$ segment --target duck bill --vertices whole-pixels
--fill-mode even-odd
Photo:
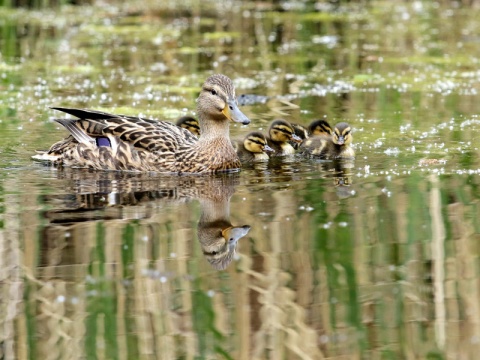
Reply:
[[[233,226],[226,228],[222,230],[222,237],[231,245],[233,245],[237,243],[237,241],[248,233],[251,227],[248,225],[243,225],[245,226],[241,226],[237,227]]]
[[[344,145],[345,141],[345,138],[343,136],[339,136],[337,142],[338,145]]]
[[[231,121],[240,123],[244,125],[246,125],[250,123],[250,121],[239,109],[235,101],[236,100],[229,100],[226,105],[222,111],[223,114]]]
[[[297,142],[295,143],[299,143],[303,141],[302,140],[298,135],[294,134],[292,134],[292,141]]]
[[[268,145],[266,145],[263,147],[263,151],[266,152],[270,152],[274,153],[276,151]]]

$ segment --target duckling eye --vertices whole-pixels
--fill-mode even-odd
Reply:
[[[212,89],[211,92],[212,95],[216,96],[217,94],[216,90],[214,89]]]

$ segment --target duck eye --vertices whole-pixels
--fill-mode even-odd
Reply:
[[[211,92],[212,95],[216,96],[217,94],[216,90],[214,89],[212,89]]]

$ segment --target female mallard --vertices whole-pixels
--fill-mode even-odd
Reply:
[[[279,119],[272,122],[268,130],[267,144],[276,152],[271,156],[280,156],[291,155],[295,153],[295,150],[289,142],[292,141],[297,142],[301,142],[301,138],[296,135],[293,128],[290,123],[282,119]]]
[[[267,140],[265,136],[260,132],[251,132],[245,136],[244,140],[239,142],[236,144],[237,150],[237,154],[242,162],[247,162],[259,160],[268,160],[269,158],[267,152],[273,152],[274,150],[267,144]]]
[[[180,127],[185,128],[198,137],[200,136],[200,126],[197,120],[194,118],[190,116],[183,116],[176,120],[176,125]]]
[[[48,151],[35,156],[35,159],[48,161],[67,166],[86,167],[95,169],[118,170],[153,171],[167,173],[211,173],[238,170],[241,164],[229,138],[229,121],[239,122],[245,125],[251,122],[238,108],[233,83],[227,76],[217,74],[209,77],[203,85],[197,101],[197,112],[202,135],[199,139],[187,130],[169,122],[151,120],[129,116],[115,115],[97,111],[61,108],[53,108],[76,116],[78,119],[55,119],[72,133],[69,137],[52,145]]]
[[[304,141],[300,146],[300,153],[325,159],[354,158],[355,154],[354,150],[350,147],[353,137],[351,133],[351,126],[344,122],[336,124],[331,135],[314,135]]]

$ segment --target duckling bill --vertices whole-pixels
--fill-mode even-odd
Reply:
[[[199,139],[187,130],[169,122],[151,120],[138,117],[111,114],[100,111],[57,107],[53,109],[65,112],[77,117],[77,119],[55,119],[70,132],[70,136],[52,145],[48,151],[43,151],[32,157],[37,160],[53,162],[58,165],[90,168],[104,170],[151,171],[165,173],[212,173],[228,171],[239,171],[241,164],[229,138],[229,121],[237,122],[245,125],[251,122],[238,108],[233,83],[226,75],[217,74],[209,77],[203,85],[197,101],[198,121],[202,135]]]

